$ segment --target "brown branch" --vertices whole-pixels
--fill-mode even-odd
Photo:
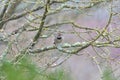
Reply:
[[[63,49],[64,48],[72,48],[70,47],[78,48],[86,45],[90,43],[88,42],[77,42],[73,44],[64,43],[61,47],[63,48],[59,51],[61,51],[67,53],[72,54],[76,51],[75,50],[71,50],[71,51]],[[90,45],[93,45],[91,46],[98,47],[115,47],[117,46],[109,42],[102,42],[96,41]],[[31,53],[40,53],[45,51],[54,50],[52,49],[57,49],[57,47],[52,45],[52,46],[43,47],[39,49],[33,50],[28,51]]]
[[[4,20],[0,21],[0,24],[2,24],[0,27],[0,29],[2,29],[4,24],[9,21],[12,20],[18,19],[22,17],[23,17],[31,12],[34,12],[44,8],[44,6],[38,6],[38,7],[28,11],[22,13],[18,15],[14,15]],[[51,5],[57,3],[63,3],[67,1],[53,1],[49,4]]]
[[[21,0],[13,0],[13,1],[9,6],[9,8],[8,8],[6,13],[4,14],[3,19],[3,20],[8,18],[13,15],[14,12],[17,6],[20,4]]]
[[[44,23],[46,22],[44,22],[47,16],[46,14],[48,13],[48,8],[50,5],[50,0],[47,0],[45,7],[45,10],[43,14],[39,28],[39,29],[33,40],[33,42],[31,46],[32,47],[33,47],[41,34],[42,30],[44,26]]]
[[[0,14],[0,21],[1,21],[8,7],[10,0],[8,0],[5,4],[3,9]]]
[[[7,19],[11,17],[9,16],[12,16],[17,6],[20,4],[21,0],[12,0],[14,1],[10,4],[6,5],[5,9],[6,8],[5,10],[6,10],[7,10],[7,12],[5,11],[4,14],[0,16],[2,16],[2,18],[0,24],[0,29],[2,29],[3,25],[7,22],[3,21]],[[8,7],[10,8],[7,8]]]
[[[80,51],[90,46],[91,44],[92,46],[92,42],[93,43],[102,36],[105,31],[109,26],[110,23],[112,19],[112,12],[111,12],[110,11],[110,16],[108,21],[106,25],[100,34],[95,38],[87,44],[77,50],[76,50],[75,54],[76,54]],[[111,10],[112,11],[112,8]]]

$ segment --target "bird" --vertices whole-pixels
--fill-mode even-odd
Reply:
[[[61,32],[57,32],[59,33],[55,34],[54,43],[57,48],[61,48],[62,38],[63,40]]]

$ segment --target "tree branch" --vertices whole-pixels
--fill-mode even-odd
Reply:
[[[48,8],[50,5],[50,0],[47,0],[45,7],[45,10],[43,14],[39,28],[39,29],[33,40],[33,42],[31,46],[32,48],[36,43],[36,42],[41,34],[42,30],[44,26],[44,23],[46,22],[44,22],[47,16],[46,14],[48,13]]]

